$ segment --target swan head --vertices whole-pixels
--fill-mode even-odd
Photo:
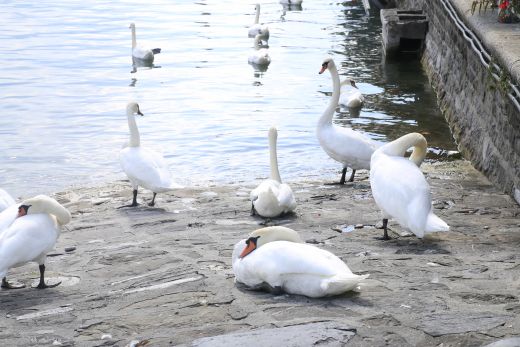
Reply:
[[[341,81],[341,85],[344,85],[349,84],[353,87],[357,89],[358,89],[358,88],[355,81],[349,78],[346,78],[342,83]]]
[[[256,4],[255,5],[255,10],[258,11],[260,10],[260,4],[258,3]]]
[[[134,23],[130,23],[129,28],[131,29],[135,29],[135,24]]]
[[[143,116],[143,115],[140,110],[139,105],[139,104],[135,102],[131,102],[127,104],[127,115],[138,115]]]
[[[334,65],[334,62],[332,58],[330,57],[326,57],[328,58],[325,58],[321,66],[321,71],[320,69],[319,74],[323,74],[322,73],[329,68],[329,65]]]
[[[245,241],[246,245],[239,257],[242,258],[246,256],[252,252],[257,248],[267,243],[275,241],[288,241],[297,243],[301,243],[303,242],[297,232],[292,229],[286,227],[280,226],[273,226],[255,230],[251,233],[249,238]]]
[[[268,134],[268,138],[271,138],[276,140],[277,138],[277,128],[275,126],[271,126],[269,129]]]

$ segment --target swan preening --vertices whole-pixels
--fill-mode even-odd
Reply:
[[[155,54],[159,54],[162,50],[160,48],[148,49],[150,48],[145,48],[137,44],[136,39],[136,33],[135,24],[131,23],[129,27],[132,32],[132,57],[138,61],[150,64],[153,63]]]
[[[419,168],[426,155],[427,145],[426,139],[420,133],[410,133],[382,146],[373,153],[371,160],[370,181],[373,197],[382,212],[383,217],[384,239],[388,239],[387,230],[388,218],[393,218],[402,226],[411,230],[417,237],[422,238],[425,234],[440,231],[448,231],[449,227],[445,222],[433,213],[432,208],[430,187]],[[403,157],[406,150],[411,147],[415,147],[409,159]]]
[[[271,61],[271,59],[269,55],[268,50],[264,48],[260,48],[260,45],[261,35],[257,35],[255,36],[254,45],[254,49],[250,54],[248,58],[248,62],[251,64],[265,67],[269,65]]]
[[[11,195],[4,190],[2,189],[0,189],[0,212],[4,210],[10,206],[14,204],[15,204],[15,200],[11,197]]]
[[[70,212],[55,200],[45,195],[38,195],[19,204],[12,205],[0,214],[0,276],[2,280],[2,287],[10,289],[21,288],[25,286],[16,287],[8,283],[6,277],[7,271],[11,268],[20,266],[32,261],[39,263],[40,281],[37,288],[41,289],[58,286],[61,282],[51,285],[47,285],[44,279],[46,254],[53,249],[59,235],[61,226],[67,224],[71,218]]]
[[[366,136],[351,129],[334,125],[332,119],[340,98],[340,81],[338,72],[335,64],[332,58],[326,58],[319,73],[321,73],[328,69],[332,77],[333,85],[333,92],[328,106],[318,121],[317,130],[317,136],[321,146],[330,157],[343,165],[342,177],[339,183],[344,185],[347,167],[352,167],[352,173],[349,181],[353,181],[356,170],[361,169],[370,169],[370,159],[373,151],[381,145]]]
[[[270,32],[269,34],[269,29],[267,26],[263,24],[259,24],[260,8],[260,4],[256,4],[255,7],[256,13],[255,20],[254,24],[250,27],[248,33],[248,37],[252,37],[253,38],[259,35],[261,40],[266,42],[269,40]]]
[[[277,128],[271,127],[268,133],[270,161],[270,179],[265,180],[256,188],[250,194],[250,199],[252,203],[252,214],[257,213],[263,217],[272,218],[291,211],[295,209],[296,203],[293,193],[289,185],[282,183],[278,168],[276,144],[277,140]]]
[[[139,186],[151,190],[153,193],[152,201],[147,205],[154,206],[156,194],[169,191],[178,188],[182,187],[174,182],[162,155],[154,151],[141,147],[140,142],[140,135],[136,124],[135,115],[139,115],[143,116],[137,103],[133,102],[128,103],[126,111],[130,133],[130,139],[126,147],[120,151],[120,160],[121,166],[132,184],[133,190],[133,201],[130,207],[137,206],[137,191]]]
[[[302,242],[299,236],[294,230],[279,226],[273,226],[256,230],[250,234],[248,239],[241,240],[234,247],[232,255],[232,266],[236,281],[254,289],[267,289],[275,293],[283,292],[311,297],[320,297],[336,295],[358,288],[362,281],[370,275],[354,275],[347,265],[339,258],[330,252]]]
[[[339,103],[341,105],[350,108],[361,108],[364,102],[364,98],[361,92],[356,85],[355,81],[349,78],[347,78],[341,82],[341,87],[346,86],[343,88],[341,88]]]

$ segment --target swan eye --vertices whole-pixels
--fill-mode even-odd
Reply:
[[[328,62],[324,62],[322,65],[323,68],[327,68],[328,66]]]

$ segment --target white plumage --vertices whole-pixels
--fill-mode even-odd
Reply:
[[[171,175],[162,155],[149,149],[141,147],[140,142],[140,137],[134,114],[142,115],[138,104],[132,102],[127,105],[127,116],[130,133],[130,139],[128,145],[120,151],[120,160],[121,166],[132,184],[133,190],[133,203],[129,206],[137,206],[137,190],[139,186],[153,191],[153,198],[149,205],[154,207],[156,194],[172,190],[178,188],[182,187],[173,181]]]
[[[232,265],[236,281],[242,283],[251,288],[257,289],[266,287],[277,292],[282,291],[292,294],[304,295],[310,297],[320,297],[336,295],[358,288],[361,283],[368,275],[359,275],[353,274],[347,265],[339,258],[330,252],[302,242],[294,230],[278,226],[260,229],[253,232],[247,240],[241,240],[235,245],[232,256]]]
[[[432,208],[430,187],[419,168],[426,154],[427,146],[426,139],[419,133],[410,133],[396,140],[384,145],[374,152],[371,161],[370,182],[374,199],[382,212],[384,229],[384,238],[388,239],[386,227],[388,218],[393,218],[402,226],[412,231],[417,237],[421,238],[427,233],[442,231],[448,231],[449,227],[444,221],[434,214]],[[413,146],[414,148],[411,157],[407,159],[403,157],[406,150]]]
[[[250,193],[250,199],[252,203],[253,214],[255,210],[260,216],[270,218],[276,217],[284,213],[290,212],[296,208],[296,202],[292,191],[289,185],[282,183],[279,172],[277,158],[276,142],[277,140],[277,129],[274,127],[270,127],[268,135],[269,141],[270,165],[271,177],[263,182]]]
[[[262,24],[259,23],[260,9],[260,4],[256,4],[255,7],[256,12],[254,24],[249,28],[248,33],[248,37],[252,37],[253,38],[257,36],[258,35],[260,35],[261,40],[267,42],[269,39],[270,34],[269,29],[266,25]]]
[[[11,197],[11,195],[4,190],[2,189],[0,189],[0,212],[4,210],[10,206],[14,204],[15,204],[15,200]]]
[[[135,24],[131,23],[129,27],[132,32],[132,57],[137,60],[141,62],[149,63],[149,64],[153,63],[154,59],[154,55],[160,53],[162,49],[158,48],[150,49],[137,44],[136,39],[136,33]]]
[[[339,104],[345,107],[350,108],[361,108],[364,102],[364,98],[361,92],[357,87],[354,80],[348,78],[341,82],[341,86]]]
[[[366,136],[349,128],[337,126],[332,123],[332,118],[337,107],[340,95],[340,86],[339,75],[335,63],[331,58],[326,58],[323,63],[320,74],[328,69],[332,77],[333,85],[333,93],[328,106],[318,121],[317,130],[317,136],[321,146],[330,157],[343,165],[343,170],[340,184],[344,184],[347,167],[351,167],[353,170],[349,181],[353,181],[356,169],[370,169],[370,159],[375,149],[381,145],[377,142],[372,140]]]
[[[254,42],[254,49],[250,54],[248,58],[248,62],[251,64],[262,66],[267,66],[270,64],[271,60],[267,49],[263,48],[260,48],[259,43],[260,45],[260,35],[256,35]]]

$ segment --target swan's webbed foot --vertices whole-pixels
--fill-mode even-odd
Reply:
[[[388,236],[387,229],[388,219],[383,219],[383,229],[384,233],[382,237],[376,237],[377,240],[390,240],[390,237]]]
[[[27,286],[24,284],[16,285],[12,284],[7,281],[6,277],[2,278],[1,288],[8,289],[19,289],[24,288]]]
[[[39,266],[40,276],[40,280],[38,286],[35,288],[39,289],[52,288],[57,286],[61,284],[62,282],[60,281],[56,283],[51,285],[47,285],[45,282],[44,278],[45,266],[44,264],[40,265]]]
[[[354,178],[356,170],[354,169],[353,169],[350,177],[348,182],[353,182],[354,180]]]
[[[344,167],[342,171],[342,174],[339,184],[343,185],[345,182],[345,178],[347,170],[347,167]]]
[[[251,216],[255,216],[257,214],[253,203],[252,201],[251,208]]]
[[[156,194],[154,191],[152,200],[149,204],[148,202],[148,206],[155,206],[155,198],[157,194],[157,192]]]
[[[139,205],[137,202],[137,189],[134,189],[133,192],[133,200],[131,204],[129,205],[120,206],[118,209],[120,208],[131,207],[135,207]]]

